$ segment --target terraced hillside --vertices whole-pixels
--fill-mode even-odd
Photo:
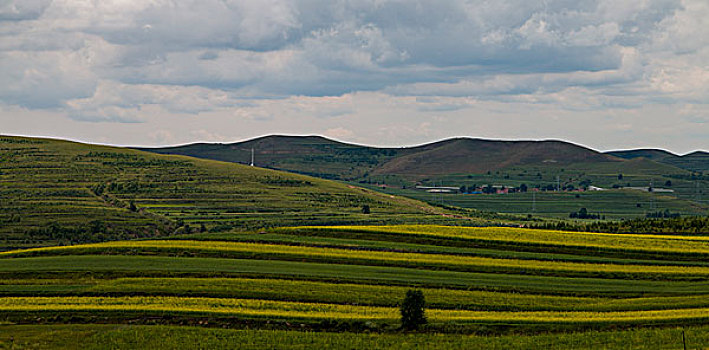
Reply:
[[[602,153],[563,141],[501,141],[464,138],[450,139],[414,147],[381,148],[347,144],[315,136],[279,136],[275,135],[231,144],[197,144],[174,147],[145,149],[157,153],[187,155],[202,158],[244,163],[249,163],[253,149],[256,164],[264,166],[367,186],[371,189],[416,199],[487,211],[568,219],[570,213],[585,208],[594,212],[602,212],[610,219],[626,219],[643,217],[665,211],[684,216],[706,215],[709,204],[709,177],[697,172],[709,166],[709,160],[705,153],[699,152],[681,157],[662,150],[639,150]],[[513,196],[454,194],[435,197],[421,190],[415,190],[416,185],[464,188],[469,192],[478,192],[486,186],[518,188],[524,185],[529,191]],[[597,186],[609,191],[604,193],[590,192],[580,195],[575,190]],[[532,206],[532,190],[539,189],[540,206]],[[657,195],[639,190],[650,186],[665,190]],[[633,188],[626,192],[621,188]]]
[[[2,136],[0,140],[0,250],[18,247],[64,244],[144,237],[165,236],[171,234],[305,224],[321,224],[421,222],[446,222],[459,221],[444,211],[413,200],[396,197],[315,178],[236,164],[174,156],[167,156],[126,149],[53,140]],[[369,206],[370,214],[363,214],[362,208]]]
[[[124,241],[0,252],[0,322],[27,324],[0,326],[0,345],[8,344],[10,335],[18,345],[29,344],[39,334],[59,334],[52,341],[81,334],[85,346],[108,341],[117,348],[149,345],[155,335],[170,334],[173,348],[195,336],[213,347],[230,347],[224,339],[244,339],[255,348],[277,338],[280,346],[332,346],[343,340],[356,349],[395,344],[402,348],[458,348],[462,347],[545,348],[552,346],[583,348],[672,348],[681,343],[681,331],[674,327],[684,327],[691,350],[709,343],[709,238],[702,236],[618,235],[503,228],[474,228],[431,226],[335,226],[275,228],[255,233],[211,233],[180,236],[159,240]],[[439,335],[399,333],[398,306],[407,290],[414,288],[424,292],[429,323],[422,329]],[[89,323],[133,324],[125,327],[80,325]],[[176,328],[166,325],[190,325],[198,327]],[[505,335],[487,338],[480,334]],[[368,335],[357,332],[377,331]],[[218,330],[209,327],[236,329]]]

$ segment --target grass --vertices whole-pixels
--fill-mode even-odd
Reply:
[[[313,303],[251,299],[182,297],[160,296],[110,297],[64,297],[5,297],[0,300],[0,309],[3,313],[22,312],[60,313],[85,312],[132,314],[138,312],[142,315],[178,315],[223,316],[247,318],[258,318],[315,321],[319,320],[350,321],[355,320],[396,322],[399,316],[397,308],[388,307]],[[427,309],[427,317],[432,324],[451,322],[476,323],[530,324],[603,325],[625,325],[674,323],[681,322],[700,323],[709,320],[709,308],[690,308],[675,310],[657,310],[594,312],[590,311],[483,311]]]
[[[0,286],[0,294],[8,296],[178,296],[224,298],[240,298],[302,302],[322,302],[334,304],[384,306],[395,307],[410,287],[382,285],[323,282],[304,280],[261,278],[162,278],[138,277],[140,278],[87,279],[10,279]],[[680,309],[709,307],[709,300],[703,295],[671,297],[641,297],[629,298],[587,297],[516,293],[496,291],[464,290],[437,288],[418,288],[425,294],[429,307],[440,309],[452,309],[500,311],[621,311],[661,310],[668,308]]]
[[[415,334],[340,333],[269,330],[232,330],[192,327],[162,326],[86,325],[28,325],[18,326],[0,326],[0,349],[20,348],[25,349],[47,348],[60,349],[128,349],[143,348],[182,349],[187,348],[232,349],[238,343],[240,349],[310,349],[314,348],[329,349],[369,349],[382,348],[405,349],[457,349],[464,348],[487,349],[600,349],[683,349],[682,337],[684,332],[687,349],[700,349],[709,342],[709,326],[699,326],[680,328],[653,328],[616,331],[590,331],[564,334],[510,335],[496,336],[445,334]]]
[[[137,255],[157,253],[168,254],[179,254],[186,251],[196,254],[202,254],[222,257],[284,260],[383,266],[394,266],[436,269],[444,268],[455,271],[512,273],[523,273],[537,275],[619,278],[634,279],[662,279],[666,280],[681,279],[707,280],[709,276],[709,267],[693,266],[657,266],[622,264],[593,264],[570,262],[494,258],[437,254],[430,254],[356,250],[336,248],[310,247],[255,243],[173,240],[152,240],[148,241],[131,241],[109,242],[71,246],[38,248],[0,253],[0,256],[22,256],[68,254],[74,255],[87,254],[100,254]]]
[[[222,338],[257,345],[277,343],[308,348],[350,344],[354,347],[398,346],[447,348],[465,344],[473,348],[493,344],[506,349],[524,343],[530,348],[559,344],[586,344],[594,348],[628,343],[625,338],[655,337],[656,348],[676,343],[678,325],[698,333],[691,339],[705,341],[706,327],[693,327],[709,321],[709,237],[704,235],[640,234],[618,235],[500,227],[454,227],[435,224],[478,225],[523,223],[518,218],[428,205],[421,202],[305,176],[239,165],[52,140],[0,137],[0,243],[0,303],[0,348],[97,347],[107,344],[129,347],[177,347],[201,338],[201,347],[223,348]],[[421,289],[427,298],[429,323],[419,335],[398,332],[398,303],[409,289]],[[253,329],[229,330],[164,326],[144,327],[124,325],[149,323]],[[71,325],[67,323],[114,323],[123,325]],[[372,214],[361,213],[364,205],[370,206]],[[307,331],[351,331],[339,334]],[[32,324],[27,326],[7,325],[15,322]],[[598,170],[613,175],[613,168]],[[158,345],[150,337],[164,339]],[[382,334],[355,333],[367,330]]]
[[[471,140],[450,140],[423,147],[382,149],[346,144],[315,137],[293,137],[271,136],[234,145],[210,144],[199,144],[147,150],[158,153],[191,155],[195,157],[248,164],[254,147],[259,165],[367,186],[372,189],[422,200],[487,211],[568,219],[570,213],[584,207],[595,213],[600,213],[611,219],[644,217],[647,212],[670,210],[683,215],[705,215],[708,209],[707,202],[696,197],[696,183],[691,180],[691,172],[674,163],[667,164],[644,159],[613,161],[587,150],[577,149],[571,145],[561,146],[557,149],[539,147],[534,155],[542,158],[535,160],[517,158],[524,150],[500,144],[477,145]],[[544,192],[537,194],[537,203],[532,211],[532,193],[508,195],[433,195],[422,191],[406,190],[401,187],[413,188],[417,184],[461,187],[495,185],[515,187],[525,184],[530,188],[556,186],[558,177],[561,185],[579,188],[588,183],[610,189],[614,186],[647,186],[652,182],[657,187],[669,187],[676,191],[670,195],[654,195],[637,191],[618,191],[571,193]],[[558,157],[569,159],[560,163],[540,161]],[[707,181],[700,181],[701,188],[706,193]],[[386,184],[392,187],[382,189],[378,184]],[[460,159],[476,159],[471,163]],[[696,164],[703,163],[698,157]],[[671,186],[664,185],[669,179]]]
[[[216,231],[305,224],[408,223],[434,222],[466,224],[488,222],[484,219],[459,220],[445,215],[447,211],[411,199],[395,197],[364,189],[306,176],[230,163],[196,159],[182,156],[167,156],[127,149],[54,140],[3,136],[0,141],[0,248],[4,249],[162,236],[175,233],[191,233],[207,230]],[[371,208],[371,215],[362,214],[364,204]]]
[[[79,276],[132,277],[147,276],[166,277],[177,276],[208,277],[231,277],[250,276],[278,278],[387,284],[392,285],[442,287],[458,289],[467,288],[537,292],[571,293],[586,295],[673,295],[698,294],[706,293],[709,282],[669,281],[655,281],[626,279],[577,278],[489,273],[480,273],[379,266],[367,266],[268,260],[208,258],[193,258],[134,256],[95,256],[87,255],[4,259],[0,260],[0,274],[5,278],[23,278],[41,276]]]
[[[645,235],[572,232],[516,228],[485,227],[477,228],[464,228],[440,226],[412,225],[403,225],[399,226],[375,227],[360,226],[316,227],[282,228],[273,232],[309,235],[323,232],[327,235],[342,234],[363,234],[367,237],[374,235],[391,235],[387,239],[394,237],[414,240],[420,238],[441,242],[448,241],[469,242],[469,244],[495,244],[524,250],[531,249],[553,249],[570,251],[582,249],[589,250],[616,252],[626,251],[630,253],[664,255],[681,255],[685,254],[701,257],[709,253],[709,237],[697,236]]]
[[[428,300],[429,331],[476,333],[480,327],[491,327],[490,333],[501,334],[508,328],[527,335],[544,329],[552,332],[628,327],[667,326],[700,324],[709,320],[709,280],[703,258],[707,256],[707,236],[619,235],[510,228],[480,228],[404,225],[400,226],[354,226],[274,228],[260,233],[216,233],[165,240],[120,241],[69,246],[24,249],[0,253],[0,296],[0,313],[7,322],[126,322],[175,323],[205,321],[218,325],[249,324],[261,329],[272,324],[303,324],[304,329],[345,330],[377,329],[389,333],[398,327],[398,303],[410,288],[420,288]],[[239,241],[239,237],[264,237],[265,241]],[[495,257],[476,254],[478,250]]]

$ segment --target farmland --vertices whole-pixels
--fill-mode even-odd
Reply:
[[[0,249],[104,241],[207,231],[223,231],[287,225],[382,223],[441,223],[464,224],[462,220],[452,220],[444,216],[447,212],[415,200],[385,195],[360,188],[304,176],[229,163],[201,160],[178,156],[165,156],[120,148],[90,145],[56,140],[2,136],[0,143]],[[477,217],[469,219],[467,224],[506,221],[493,216],[488,219]],[[370,214],[363,214],[361,208],[366,205],[370,208]]]
[[[455,138],[414,147],[382,148],[343,143],[316,136],[285,136],[273,135],[231,144],[197,144],[144,150],[164,154],[177,154],[240,163],[249,163],[252,148],[256,155],[256,163],[260,166],[344,181],[374,190],[430,202],[491,212],[540,216],[561,219],[582,208],[609,219],[631,219],[665,211],[684,216],[703,216],[709,209],[706,194],[709,184],[702,171],[709,165],[706,153],[698,152],[684,156],[658,151],[635,151],[602,153],[566,142],[554,141],[503,141]],[[487,186],[526,187],[531,191],[500,195],[434,194],[415,189],[415,185],[478,188]],[[657,193],[622,188],[641,188],[649,186],[665,188],[673,192]],[[591,185],[607,190],[575,192]],[[531,194],[534,188],[544,191]]]
[[[480,347],[514,349],[561,347],[594,348],[673,348],[684,338],[690,348],[702,348],[709,339],[709,237],[691,226],[677,235],[670,226],[658,232],[625,234],[579,232],[519,227],[567,224],[567,220],[550,220],[434,205],[349,184],[244,165],[46,139],[0,137],[0,180],[0,349],[27,348],[166,348],[196,347],[231,348],[236,341],[245,348],[379,347],[424,348]],[[427,323],[417,331],[402,330],[399,308],[408,290],[419,290],[425,298]]]
[[[92,339],[148,342],[147,334],[172,334],[178,325],[203,325],[186,331],[205,339],[249,337],[255,344],[268,337],[285,337],[284,344],[323,341],[334,332],[359,344],[383,344],[400,339],[412,345],[434,344],[427,332],[440,333],[435,343],[453,345],[456,339],[472,344],[487,339],[502,344],[544,344],[551,341],[547,332],[558,332],[558,343],[603,344],[606,334],[618,335],[617,327],[632,335],[646,334],[656,344],[675,343],[679,325],[697,341],[705,345],[708,329],[703,325],[709,320],[709,241],[705,236],[619,235],[504,228],[476,228],[406,225],[402,226],[343,226],[274,228],[259,232],[206,233],[157,239],[123,241],[8,251],[0,254],[0,310],[5,322],[36,325],[0,326],[0,341],[9,334],[32,334],[42,329],[73,334],[84,332]],[[404,293],[412,287],[422,291],[426,298],[428,322],[420,336],[398,333],[398,306]],[[128,323],[135,325],[120,329],[90,323]],[[361,335],[361,330],[375,331],[374,335]],[[235,330],[216,330],[211,326]]]

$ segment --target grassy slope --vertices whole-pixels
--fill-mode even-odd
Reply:
[[[636,150],[619,151],[607,152],[606,154],[627,159],[642,158],[650,159],[662,163],[667,164],[691,171],[709,171],[709,153],[701,151],[694,152],[680,156],[663,150],[651,149],[638,149]]]
[[[415,176],[440,175],[455,173],[483,173],[515,166],[531,165],[558,164],[565,165],[582,162],[617,162],[621,160],[572,144],[559,141],[494,141],[462,138],[443,141],[428,147],[422,147],[422,151],[393,159],[375,170],[374,174],[391,174]]]
[[[259,166],[280,169],[328,178],[343,179],[349,179],[358,178],[378,165],[387,161],[399,153],[406,152],[398,149],[380,149],[343,143],[316,136],[269,136],[231,144],[194,144],[182,146],[159,148],[146,148],[142,150],[164,154],[176,154],[245,164],[249,164],[251,160],[251,149],[254,150],[255,164]]]
[[[159,236],[176,232],[187,233],[202,228],[213,229],[249,228],[309,223],[406,222],[426,221],[453,222],[452,218],[442,217],[443,211],[414,200],[389,196],[321,179],[236,164],[174,156],[157,155],[134,150],[53,140],[0,136],[0,246],[5,248],[112,239]],[[360,212],[363,205],[370,206],[372,214],[366,216]],[[132,201],[137,210],[130,210]]]
[[[534,164],[567,164],[583,162],[617,162],[621,160],[569,143],[558,141],[495,141],[465,138],[450,139],[415,147],[399,148],[378,148],[348,144],[314,136],[268,136],[248,141],[230,144],[195,144],[182,146],[159,148],[145,148],[144,150],[158,153],[187,155],[197,157],[249,164],[252,147],[255,152],[256,163],[263,166],[345,180],[359,178],[368,172],[378,175],[390,174],[417,176],[463,173],[480,173],[514,166]]]
[[[396,187],[409,187],[418,182],[428,185],[465,186],[503,185],[508,186],[556,186],[557,175],[563,188],[569,185],[579,188],[585,181],[599,187],[625,186],[646,187],[652,182],[655,187],[670,187],[675,193],[654,199],[641,193],[615,192],[610,207],[605,195],[587,194],[587,202],[563,200],[563,196],[547,196],[555,202],[541,206],[535,215],[563,218],[583,207],[595,212],[603,212],[609,218],[636,218],[651,212],[668,210],[685,215],[704,215],[708,207],[701,196],[709,184],[706,180],[695,183],[685,165],[673,163],[670,158],[699,167],[709,163],[702,153],[680,157],[661,151],[633,151],[616,153],[602,154],[573,144],[556,141],[532,142],[525,141],[513,142],[470,139],[451,139],[416,147],[383,149],[345,144],[319,137],[270,136],[235,144],[199,144],[149,150],[154,152],[184,154],[197,157],[239,162],[249,162],[251,147],[255,149],[257,162],[271,167],[323,177],[363,183],[384,183]],[[453,198],[443,197],[446,203],[463,207],[505,213],[528,213],[530,208],[516,198],[493,196],[472,199],[464,197]],[[422,200],[432,200],[429,194],[412,191],[402,191],[395,193]],[[646,158],[637,158],[637,152]],[[671,186],[664,185],[669,179]],[[623,180],[617,177],[623,173]]]

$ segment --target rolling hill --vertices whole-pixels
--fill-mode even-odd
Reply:
[[[700,172],[709,171],[709,152],[697,151],[683,155],[677,155],[664,150],[654,149],[637,149],[635,150],[627,150],[606,152],[606,154],[617,157],[627,159],[645,158],[651,160],[670,165],[687,170],[695,172]]]
[[[560,141],[497,141],[478,139],[458,138],[443,141],[420,147],[414,148],[415,152],[397,157],[377,167],[372,173],[377,174],[424,175],[439,175],[457,173],[474,173],[478,174],[513,167],[536,165],[541,166],[546,164],[565,165],[577,163],[606,162],[620,162],[621,160],[577,145]]]
[[[160,236],[172,234],[306,224],[378,223],[432,221],[445,222],[457,221],[447,211],[411,199],[386,195],[353,186],[296,174],[230,163],[168,155],[161,155],[128,149],[46,139],[0,136],[0,248],[22,247]],[[363,206],[368,206],[371,214],[363,214]]]
[[[469,208],[519,214],[530,213],[532,198],[524,198],[521,203],[510,205],[509,198],[488,196],[476,199],[460,194],[434,198],[424,192],[412,190],[415,185],[478,188],[482,186],[528,187],[545,190],[561,188],[571,190],[591,185],[608,189],[655,187],[665,187],[672,192],[656,200],[641,193],[622,191],[612,194],[618,204],[609,208],[602,194],[587,193],[588,202],[580,204],[609,214],[614,218],[632,218],[660,210],[669,210],[688,215],[703,215],[706,211],[704,192],[709,184],[706,177],[695,172],[709,167],[709,155],[701,151],[680,157],[664,150],[646,149],[603,153],[565,141],[504,141],[467,138],[454,138],[414,147],[382,148],[348,144],[316,136],[281,136],[275,135],[229,144],[196,144],[164,148],[147,148],[142,150],[165,154],[176,154],[241,163],[250,163],[253,149],[256,165],[370,186],[373,190],[381,190],[418,199],[458,205]],[[553,210],[537,214],[559,218],[580,209],[578,201],[564,202],[553,204]],[[620,208],[621,203],[634,208]]]
[[[456,174],[478,174],[516,168],[555,168],[577,164],[591,164],[602,168],[615,167],[620,169],[631,168],[641,158],[647,159],[643,167],[651,174],[658,175],[682,172],[678,169],[693,171],[709,171],[709,153],[700,151],[681,156],[659,149],[644,149],[601,152],[568,142],[555,140],[535,141],[508,141],[471,138],[454,138],[413,147],[383,148],[343,143],[318,136],[293,136],[271,135],[246,141],[226,144],[216,143],[201,143],[159,148],[138,148],[145,151],[162,154],[172,154],[247,164],[251,162],[252,149],[256,166],[306,174],[329,179],[355,180],[372,175],[396,175],[408,177],[420,177]],[[623,164],[636,159],[635,163]]]
[[[380,175],[386,174],[415,176],[460,173],[479,173],[524,165],[565,164],[596,162],[623,162],[621,159],[570,143],[561,141],[502,141],[466,138],[455,138],[414,147],[390,148],[370,147],[343,143],[318,136],[285,136],[273,135],[242,142],[227,144],[207,144],[201,143],[181,146],[160,148],[140,148],[145,151],[164,154],[175,154],[249,164],[253,148],[256,165],[266,167],[316,175],[320,177],[344,180],[351,180],[371,174]]]
[[[141,148],[141,150],[163,154],[174,154],[246,164],[250,163],[253,149],[255,166],[279,169],[333,179],[351,179],[358,178],[401,153],[407,153],[407,149],[391,149],[368,147],[343,143],[318,136],[288,136],[274,135],[262,137],[247,141],[228,144],[216,144],[200,143],[181,146],[160,148]]]

